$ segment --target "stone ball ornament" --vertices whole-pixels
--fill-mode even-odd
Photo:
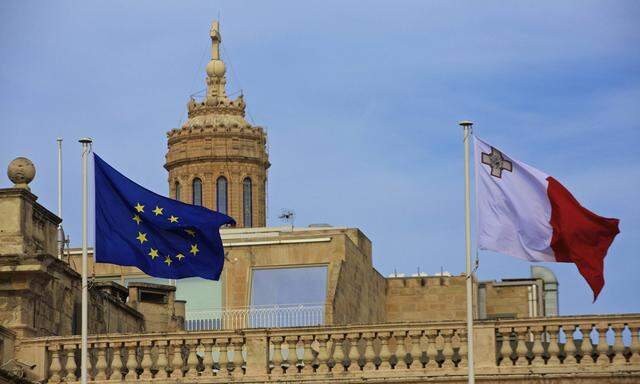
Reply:
[[[27,158],[23,157],[17,157],[10,163],[8,167],[7,174],[9,178],[14,184],[14,188],[24,188],[29,189],[28,184],[34,179],[36,174],[36,170],[34,165],[32,161]]]

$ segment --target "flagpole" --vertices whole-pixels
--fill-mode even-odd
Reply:
[[[89,138],[83,138],[78,141],[82,144],[82,236],[82,284],[81,339],[81,384],[86,384],[87,382],[88,332],[88,284],[87,273],[88,268],[87,225],[87,201],[88,197],[87,168],[88,156],[92,140]]]
[[[470,214],[470,194],[469,143],[472,131],[472,127],[473,123],[469,121],[463,121],[458,124],[463,127],[464,140],[464,162],[465,184],[465,228],[466,250],[466,293],[467,315],[467,340],[468,362],[468,383],[472,384],[475,383],[474,362],[473,354],[474,350],[473,335],[474,337],[473,328],[473,284],[471,256],[471,237]]]
[[[63,138],[57,138],[58,154],[58,178],[57,182],[58,202],[58,217],[62,220],[62,144]],[[64,230],[63,232],[62,221],[58,226],[58,259],[62,259],[64,250]]]

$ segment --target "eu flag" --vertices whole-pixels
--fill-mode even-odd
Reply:
[[[190,205],[161,196],[144,188],[130,180],[94,154],[95,184],[95,218],[96,222],[95,259],[98,262],[137,267],[150,276],[174,279],[199,276],[207,279],[218,280],[222,271],[224,262],[224,251],[218,228],[226,224],[236,224],[232,218],[201,206]]]

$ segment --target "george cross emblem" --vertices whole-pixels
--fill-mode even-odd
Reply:
[[[481,158],[482,163],[490,166],[491,170],[491,175],[498,178],[502,178],[502,170],[512,172],[512,162],[508,160],[504,159],[503,154],[498,150],[491,146],[491,151],[489,154],[485,153],[482,153]]]

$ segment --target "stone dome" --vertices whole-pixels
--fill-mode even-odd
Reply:
[[[209,77],[223,77],[225,74],[226,70],[224,62],[220,60],[218,60],[212,59],[206,66],[206,72]]]

